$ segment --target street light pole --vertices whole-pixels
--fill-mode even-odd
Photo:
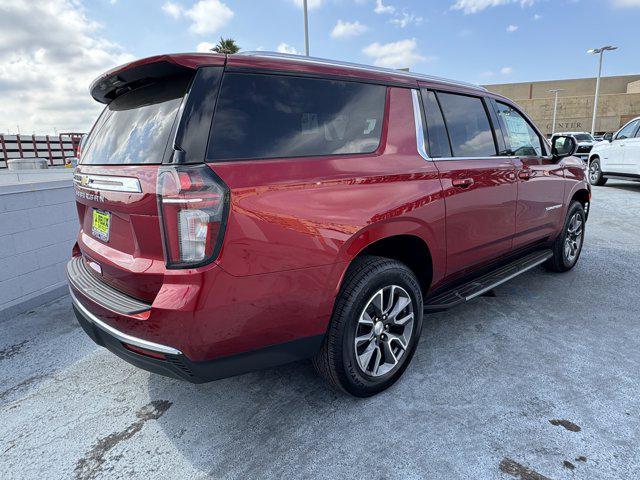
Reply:
[[[308,0],[303,0],[304,18],[304,22],[305,44],[305,52],[306,56],[309,56],[309,42],[308,21]]]
[[[563,91],[563,89],[557,89],[553,90],[548,91],[555,94],[553,113],[552,128],[552,135],[555,134],[556,121],[557,117],[558,97],[559,92]]]
[[[599,96],[600,86],[602,71],[604,51],[614,51],[619,47],[611,46],[605,46],[600,48],[587,50],[587,53],[592,54],[599,54],[599,65],[598,74],[596,82],[596,87],[594,103],[594,107],[591,132],[592,137],[595,133]]]

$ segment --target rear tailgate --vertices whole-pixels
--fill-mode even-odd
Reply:
[[[79,246],[92,271],[113,287],[134,297],[151,302],[162,284],[164,268],[164,259],[155,191],[158,165],[124,166],[100,166],[80,165],[75,176],[75,191],[80,225]],[[138,192],[125,192],[105,190],[99,185],[109,181],[109,188],[119,181],[137,188]],[[97,222],[107,216],[106,235],[94,228],[94,216]]]
[[[203,60],[195,55],[175,56],[164,56],[139,61],[109,72],[94,82],[91,92],[95,99],[107,104],[92,130],[83,148],[81,161],[74,177],[76,200],[81,229],[78,241],[81,252],[92,272],[106,283],[131,296],[151,303],[161,287],[166,270],[157,202],[156,189],[159,169],[173,154],[173,141],[183,102],[195,73],[196,61],[212,65],[224,64],[224,56],[208,56]]]

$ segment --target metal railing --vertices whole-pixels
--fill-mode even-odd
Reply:
[[[24,158],[44,158],[48,160],[50,166],[61,165],[65,165],[65,159],[76,156],[82,139],[84,135],[83,133],[69,132],[71,133],[61,133],[57,135],[14,135],[0,134],[0,168],[6,168],[8,160]]]

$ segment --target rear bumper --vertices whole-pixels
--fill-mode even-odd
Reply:
[[[203,383],[312,357],[320,348],[324,335],[314,335],[301,337],[285,342],[248,350],[234,354],[222,355],[211,360],[194,361],[184,353],[190,345],[183,342],[195,335],[200,336],[202,324],[193,320],[193,312],[168,310],[149,305],[147,310],[132,312],[114,311],[114,307],[127,306],[126,299],[119,299],[123,294],[106,286],[111,292],[103,292],[82,276],[87,274],[72,267],[77,258],[70,261],[67,269],[73,308],[79,323],[93,341],[133,365],[151,372],[196,383]],[[172,334],[175,328],[181,330],[182,336]],[[177,345],[171,341],[181,339],[181,343]],[[129,328],[130,324],[137,324],[137,328]]]
[[[154,373],[195,383],[202,383],[230,377],[291,362],[308,358],[319,350],[324,336],[318,335],[235,355],[224,357],[210,361],[198,362],[191,361],[177,349],[128,335],[110,326],[89,311],[76,297],[71,289],[73,308],[78,321],[85,332],[95,343],[107,349],[122,359],[135,366]],[[157,353],[160,358],[156,358],[130,350],[126,345],[137,347]]]

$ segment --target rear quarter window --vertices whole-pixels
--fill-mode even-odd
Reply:
[[[228,73],[224,76],[210,135],[207,158],[211,161],[348,154],[373,153],[379,146],[384,115],[386,92],[385,86],[342,81],[272,75]]]

